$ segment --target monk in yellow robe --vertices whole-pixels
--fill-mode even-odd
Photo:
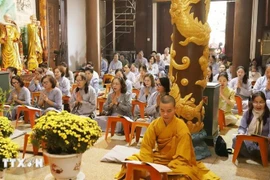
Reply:
[[[22,68],[22,64],[20,58],[19,51],[18,42],[20,38],[20,34],[17,28],[15,23],[11,20],[11,16],[7,14],[4,15],[5,23],[3,24],[1,24],[0,35],[0,39],[2,58],[2,66],[3,68],[14,67],[18,69],[20,71]]]
[[[160,113],[161,117],[155,120],[151,123],[147,129],[146,133],[144,135],[139,154],[135,154],[132,156],[127,158],[127,160],[135,160],[139,161],[155,163],[164,165],[170,168],[173,172],[168,173],[169,179],[174,180],[212,180],[221,179],[215,175],[215,174],[205,167],[203,163],[197,162],[194,151],[190,132],[184,121],[180,119],[175,116],[175,100],[171,95],[166,95],[161,98],[159,103]],[[126,171],[126,167],[127,166],[123,165],[121,171],[114,177],[117,179],[124,179]],[[135,177],[140,178],[148,178],[149,174],[145,172],[136,171]]]

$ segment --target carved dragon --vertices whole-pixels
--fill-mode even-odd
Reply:
[[[194,18],[194,13],[190,13],[192,7],[191,4],[196,4],[201,0],[171,0],[171,7],[170,12],[172,19],[172,24],[176,24],[177,30],[186,38],[184,41],[180,41],[179,44],[183,46],[185,46],[192,42],[198,45],[207,46],[209,41],[210,35],[210,27],[208,23],[207,23],[207,19],[210,6],[210,0],[205,0],[205,5],[206,9],[205,14],[206,20],[205,24],[198,20],[198,17]]]

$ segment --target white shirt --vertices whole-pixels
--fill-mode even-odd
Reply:
[[[135,79],[135,74],[134,73],[130,71],[129,73],[125,74],[127,78],[128,79],[133,83],[134,83],[136,78]]]
[[[165,65],[170,65],[170,55],[169,53],[166,57],[165,54],[162,54],[161,59],[164,61]]]

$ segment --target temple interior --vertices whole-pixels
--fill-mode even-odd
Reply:
[[[0,87],[7,92],[5,102],[1,100],[2,95],[0,91],[0,116],[7,116],[15,130],[11,137],[12,141],[18,144],[19,150],[18,158],[25,158],[25,163],[44,158],[41,147],[36,152],[26,138],[31,131],[39,115],[32,108],[25,109],[18,113],[18,109],[1,110],[3,104],[13,106],[12,102],[18,105],[35,107],[42,116],[51,110],[42,109],[46,103],[57,111],[65,110],[73,114],[89,117],[97,121],[102,130],[101,136],[93,146],[83,153],[80,172],[76,179],[95,180],[111,180],[120,171],[123,159],[139,152],[147,129],[153,120],[163,115],[158,108],[160,99],[154,96],[155,92],[170,94],[176,101],[176,116],[183,120],[189,129],[197,161],[203,162],[205,166],[222,180],[270,180],[270,168],[268,164],[270,159],[270,116],[269,112],[270,104],[270,0],[264,0],[0,0]],[[14,167],[6,169],[3,180],[41,180],[57,179],[52,176],[50,165],[46,164],[42,167],[19,167],[17,162]],[[130,94],[129,112],[118,110],[122,106],[126,106],[123,101],[118,101],[114,110],[122,123],[121,128],[117,122],[115,135],[106,137],[108,117],[113,116],[107,109],[110,95],[119,91],[123,94]],[[255,143],[258,157],[253,154],[249,157],[235,153],[237,144],[236,135],[241,133],[244,121],[248,122],[244,135],[252,138],[246,140]],[[43,94],[48,85],[52,84],[51,89],[61,89],[60,107],[55,109],[57,102]],[[224,156],[217,155],[216,140],[219,135],[225,140],[227,148],[232,148],[232,152]],[[30,104],[24,104],[25,99],[17,100],[16,89],[24,89],[28,90]],[[80,106],[75,108],[72,104],[87,96],[90,105],[79,111]],[[115,87],[115,79],[123,79],[126,89],[124,93]],[[136,129],[136,135],[132,135],[133,125],[138,119],[145,123],[140,130]],[[77,92],[82,90],[80,82],[87,81],[83,86],[89,85],[88,92],[78,97]],[[263,119],[264,125],[256,123],[255,113],[256,107],[263,112],[258,119]],[[132,120],[127,129],[122,121],[124,116],[129,116]],[[265,150],[254,138],[266,142]],[[166,78],[169,82],[167,91],[162,78]],[[153,99],[154,112],[148,111]],[[69,82],[64,88],[63,77]],[[149,89],[146,81],[147,77],[151,83]],[[22,81],[24,85],[17,86]],[[251,124],[257,128],[250,128]]]

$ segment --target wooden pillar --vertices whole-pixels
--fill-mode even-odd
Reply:
[[[44,41],[44,45],[43,56],[44,56],[43,58],[44,62],[47,62],[48,60],[48,30],[47,23],[48,25],[47,20],[47,0],[42,0],[38,1],[39,3],[38,8],[39,6],[39,13],[37,17],[39,17],[39,18],[43,32],[44,38],[43,36]]]
[[[202,0],[197,3],[193,3],[192,1],[186,1],[172,0],[170,12],[172,20],[173,26],[171,53],[171,62],[169,72],[170,78],[172,82],[172,86],[170,94],[176,98],[177,115],[184,119],[191,133],[199,132],[203,127],[204,110],[202,97],[203,91],[207,84],[206,79],[208,62],[209,50],[208,46],[210,34],[210,28],[207,19],[210,5],[210,1],[206,1]],[[193,11],[194,15],[190,15]]]
[[[227,2],[226,20],[225,40],[225,52],[229,59],[232,59],[233,53],[233,49],[234,31],[234,18],[235,6],[235,2]]]
[[[236,75],[236,68],[239,66],[244,66],[247,72],[248,71],[250,60],[250,45],[251,29],[252,3],[253,5],[252,0],[236,0],[235,3],[235,12],[234,29],[234,33],[233,50],[234,48],[233,55],[233,65],[232,76],[235,77]]]
[[[92,63],[94,64],[94,68],[99,74],[100,72],[100,50],[101,52],[100,43],[100,38],[99,13],[99,4],[100,0],[85,0],[86,4],[86,30],[87,34],[86,35],[87,39],[86,44],[86,53],[87,61],[92,61]]]

